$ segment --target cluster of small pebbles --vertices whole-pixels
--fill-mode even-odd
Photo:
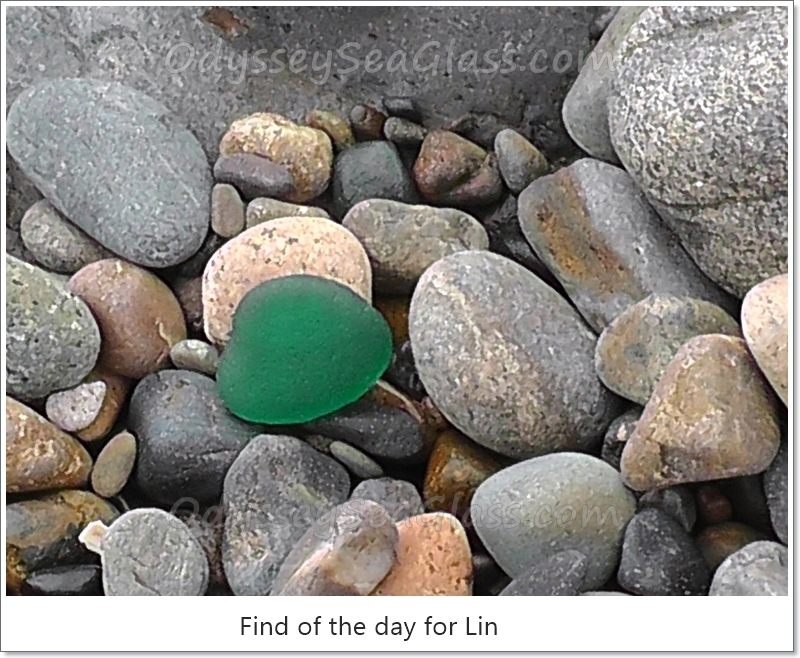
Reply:
[[[52,595],[781,595],[788,594],[788,388],[787,64],[785,8],[621,8],[595,48],[620,58],[616,71],[583,67],[563,107],[564,124],[586,157],[551,161],[534,136],[499,124],[471,131],[459,122],[439,126],[412,97],[391,97],[344,111],[313,109],[301,122],[268,110],[229,120],[212,152],[159,101],[122,83],[55,77],[23,90],[8,111],[8,150],[16,168],[42,194],[18,226],[25,250],[6,255],[6,574],[11,594]],[[308,407],[335,410],[303,415],[287,378],[248,362],[243,344],[284,344],[252,329],[255,294],[288,282],[325,281],[308,313],[314,328],[336,323],[306,372],[291,373],[313,395]],[[246,416],[234,403],[241,391],[295,411],[279,423]],[[350,387],[348,375],[362,358],[381,373]],[[695,97],[700,88],[717,95],[713,117]],[[379,323],[374,345],[361,336]],[[720,66],[735,71],[718,83]]]

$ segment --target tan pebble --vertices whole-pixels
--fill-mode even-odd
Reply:
[[[275,219],[287,217],[317,217],[331,220],[330,215],[323,209],[312,206],[305,206],[292,204],[269,198],[258,198],[253,200],[248,204],[246,214],[246,228],[249,229],[259,224]]]
[[[231,331],[233,315],[245,294],[262,282],[289,275],[306,274],[331,279],[349,287],[366,300],[371,301],[372,276],[368,257],[358,240],[343,227],[329,220],[318,218],[291,217],[273,220],[249,229],[227,243],[211,257],[203,276],[203,311],[206,336],[216,345],[226,344]]]
[[[331,140],[336,150],[342,150],[355,144],[355,140],[351,126],[348,118],[338,112],[332,111],[312,110],[306,116],[305,122],[310,127],[325,132]]]
[[[104,382],[100,381],[82,383],[77,387],[50,395],[46,402],[46,412],[48,419],[60,428],[68,432],[74,432],[86,428],[97,418],[106,394],[106,387]]]
[[[91,476],[91,485],[93,490],[102,497],[109,498],[118,494],[126,484],[133,469],[136,456],[136,439],[130,432],[122,432],[111,439],[102,450],[96,460]]]
[[[214,186],[212,191],[211,208],[211,228],[218,235],[224,238],[231,238],[243,231],[245,224],[245,211],[244,204],[236,188],[226,183],[221,183]]]

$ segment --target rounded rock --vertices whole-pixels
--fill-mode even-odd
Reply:
[[[274,199],[266,198],[259,198],[251,201],[247,207],[245,225],[247,230],[259,224],[276,219],[287,217],[316,217],[331,220],[330,216],[324,209],[313,206],[305,206],[288,203]]]
[[[518,194],[537,178],[548,173],[549,165],[546,159],[537,148],[517,132],[511,129],[503,129],[495,136],[494,147],[502,177],[508,187],[514,194]]]
[[[245,222],[245,208],[238,191],[232,185],[221,183],[214,186],[212,191],[211,210],[211,229],[219,236],[225,238],[233,238],[244,230]]]
[[[102,383],[105,389],[105,393],[97,414],[89,425],[76,431],[77,436],[84,441],[94,441],[106,437],[116,422],[126,402],[132,386],[132,381],[121,376],[105,372],[101,370],[97,370],[90,373],[87,377],[87,383]]]
[[[341,463],[355,476],[362,479],[375,478],[380,478],[383,474],[383,470],[379,464],[359,450],[350,445],[340,441],[332,441],[329,447],[330,454]]]
[[[195,371],[213,377],[216,373],[219,362],[219,352],[214,346],[202,341],[193,339],[185,339],[175,344],[170,351],[170,359],[177,369]]]
[[[310,127],[321,131],[327,134],[336,150],[340,151],[355,145],[355,138],[348,118],[339,112],[334,111],[312,110],[305,116],[305,123]]]
[[[760,541],[749,544],[727,558],[715,572],[709,593],[712,596],[787,596],[789,592],[788,565],[789,561],[787,548],[780,544],[768,541]]]
[[[403,520],[423,513],[423,504],[416,487],[411,482],[385,477],[380,478],[364,480],[355,487],[351,495],[350,500],[368,500],[380,504],[390,516],[393,522],[397,523]]]
[[[111,439],[103,448],[97,457],[91,476],[91,485],[94,492],[105,498],[116,496],[125,486],[132,472],[136,457],[137,450],[135,437],[130,432],[122,432]]]
[[[88,381],[72,389],[51,394],[46,401],[45,408],[48,419],[60,428],[68,432],[77,432],[90,426],[97,418],[100,412],[107,393],[107,387],[103,381]]]
[[[232,184],[246,199],[254,199],[260,197],[292,198],[295,187],[294,179],[287,166],[277,164],[268,159],[252,153],[237,153],[230,155],[222,155],[216,162],[214,168],[214,175],[217,182]]]

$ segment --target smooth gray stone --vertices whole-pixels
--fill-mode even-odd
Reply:
[[[777,455],[763,477],[764,483],[764,488],[773,528],[776,534],[783,543],[788,545],[789,541],[788,526],[788,499],[789,495],[788,480],[788,441],[784,439]]]
[[[282,563],[315,520],[346,500],[351,485],[345,468],[300,440],[290,436],[262,435],[252,440],[240,454],[225,476],[223,503],[225,514],[225,526],[222,549],[225,572],[231,589],[238,596],[260,596],[269,595]]]
[[[620,65],[609,101],[609,124],[612,143],[623,165],[677,235],[691,256],[712,280],[741,299],[752,286],[788,270],[788,7],[683,6],[679,7],[650,7],[641,14],[620,47]]]
[[[125,513],[110,526],[101,542],[103,574],[103,588],[106,596],[199,596],[204,594],[208,586],[209,567],[205,552],[190,529],[178,518],[162,510],[153,508],[140,508]]]
[[[359,450],[348,444],[340,441],[332,441],[328,448],[331,455],[341,463],[354,475],[359,478],[377,478],[383,476],[383,469],[379,464]]]
[[[23,171],[51,203],[71,221],[106,248],[134,263],[150,267],[165,267],[181,263],[198,251],[208,231],[210,212],[211,174],[200,144],[167,108],[148,96],[122,84],[74,79],[43,81],[19,95],[8,113],[8,150]]]
[[[658,508],[676,520],[687,533],[691,533],[697,519],[697,513],[694,492],[687,486],[681,484],[663,489],[658,489],[647,492],[639,499],[639,510],[650,507]]]
[[[418,490],[411,482],[386,477],[364,480],[355,487],[350,497],[351,500],[368,500],[379,503],[386,510],[395,523],[424,513],[424,508],[422,500]]]
[[[575,596],[581,592],[587,571],[587,559],[580,551],[568,550],[557,553],[541,563],[534,565],[515,579],[499,593],[499,596]]]
[[[26,400],[45,397],[52,392],[73,387],[79,384],[95,365],[101,346],[101,334],[92,313],[82,300],[67,291],[62,284],[42,269],[21,261],[10,255],[6,255],[6,382],[8,395]]]
[[[775,542],[760,541],[749,544],[731,555],[720,565],[714,575],[709,594],[713,596],[787,596],[789,592],[788,551],[786,547]]]

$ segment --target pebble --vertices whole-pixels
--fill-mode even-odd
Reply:
[[[535,458],[509,466],[487,479],[476,491],[471,505],[471,519],[478,536],[502,569],[513,578],[519,577],[531,567],[564,550],[577,550],[587,558],[586,589],[596,589],[607,582],[617,567],[626,526],[635,513],[636,503],[632,494],[623,486],[618,474],[611,466],[592,456],[576,453],[558,453]]]
[[[214,178],[220,183],[227,183],[235,187],[245,199],[253,199],[261,197],[292,198],[295,190],[295,182],[289,167],[284,164],[277,164],[266,157],[262,157],[257,154],[244,152],[220,156],[214,166]]]
[[[628,525],[625,534],[617,580],[623,588],[635,594],[654,596],[703,595],[707,593],[712,574],[702,555],[681,525],[665,512],[656,508],[647,508],[638,513]]]
[[[750,543],[769,539],[764,533],[737,522],[726,522],[706,527],[695,539],[698,548],[702,554],[713,573],[726,558]]]
[[[496,456],[472,441],[456,430],[450,429],[441,433],[435,443],[428,462],[423,488],[423,494],[426,510],[448,512],[461,520],[468,510],[475,492],[482,483],[501,469],[503,465],[498,460]]]
[[[693,337],[708,334],[740,335],[739,325],[721,308],[705,301],[655,293],[630,306],[616,317],[603,331],[597,343],[595,363],[598,376],[605,385],[616,393],[641,405],[646,404],[667,366],[684,343]]]
[[[256,113],[233,123],[220,141],[220,155],[226,156],[242,153],[248,153],[263,157],[278,165],[286,165],[294,181],[294,190],[283,198],[289,202],[304,203],[321,195],[327,187],[330,180],[333,157],[331,140],[324,132],[308,127],[300,126],[277,114],[265,113]]]
[[[168,505],[184,497],[191,497],[200,502],[218,501],[225,474],[241,450],[259,431],[258,427],[244,423],[227,412],[218,396],[214,380],[198,373],[181,370],[168,370],[144,378],[138,383],[131,399],[128,420],[129,429],[138,440],[138,456],[135,473],[136,484],[144,494],[153,500]]]
[[[60,273],[72,274],[88,264],[113,255],[76,226],[64,218],[48,200],[40,200],[28,209],[22,219],[19,230],[22,241],[38,263],[49,270]]]
[[[516,131],[511,129],[503,129],[495,136],[494,147],[500,172],[506,185],[513,193],[518,195],[533,181],[549,172],[549,165],[546,159],[537,148]]]
[[[413,167],[414,180],[424,199],[433,204],[458,207],[487,205],[497,200],[502,192],[502,182],[495,158],[479,146],[450,131],[436,130],[426,136]]]
[[[379,464],[359,450],[350,445],[340,441],[333,441],[329,446],[330,454],[341,463],[355,476],[360,479],[377,478],[383,476],[383,469]]]
[[[789,544],[788,523],[788,500],[789,496],[788,485],[788,441],[783,441],[776,457],[764,475],[764,491],[769,509],[772,526],[779,539],[785,544]]]
[[[178,300],[184,315],[186,322],[188,335],[194,335],[203,334],[202,278],[203,277],[193,277],[195,278],[181,279],[175,282],[172,287],[175,295]]]
[[[370,199],[359,203],[350,209],[341,224],[353,233],[365,248],[371,262],[376,290],[388,294],[409,294],[427,268],[440,259],[457,252],[474,249],[488,250],[489,242],[487,233],[477,220],[468,214],[458,210],[420,205],[412,205],[384,199]]]
[[[395,348],[390,366],[384,374],[384,379],[414,400],[419,401],[425,398],[426,392],[419,376],[414,358],[410,339]]]
[[[528,270],[510,260],[485,251],[466,251],[447,256],[430,267],[422,276],[412,298],[409,327],[413,351],[421,380],[436,406],[453,425],[476,442],[499,453],[518,459],[566,449],[584,449],[595,443],[619,410],[616,400],[600,383],[594,371],[595,337],[568,302]]]
[[[103,596],[101,569],[95,565],[78,565],[76,566],[61,566],[37,571],[31,574],[23,584],[21,588],[21,595],[40,596]]]
[[[789,323],[788,302],[788,275],[784,274],[767,280],[753,287],[744,298],[741,315],[743,334],[749,348],[760,368],[784,404],[788,406],[788,329]]]
[[[106,259],[89,265],[73,275],[67,286],[68,290],[83,300],[91,310],[97,320],[103,338],[98,366],[112,373],[137,379],[157,371],[168,364],[169,351],[174,344],[186,338],[186,325],[180,304],[168,286],[153,274],[133,264],[117,259]]]
[[[397,561],[386,577],[372,593],[376,596],[468,596],[472,594],[472,555],[465,530],[456,518],[448,514],[437,512],[412,517],[398,523],[399,543],[397,550]]]
[[[789,592],[788,565],[789,561],[787,548],[780,544],[768,541],[760,541],[749,544],[726,559],[715,572],[709,593],[712,596],[787,596]]]
[[[65,564],[76,565],[92,563],[95,558],[77,539],[82,529],[92,521],[99,520],[109,524],[120,514],[111,504],[89,492],[74,490],[66,490],[37,498],[7,504],[5,509],[6,535],[6,586],[13,593],[18,593],[25,580],[35,572],[60,566]]]
[[[389,141],[402,146],[418,146],[423,142],[428,133],[424,127],[410,120],[398,117],[390,117],[386,121],[383,127],[383,135]]]
[[[601,458],[617,470],[620,470],[620,462],[622,453],[627,442],[635,429],[636,424],[641,416],[642,407],[635,407],[617,417],[609,426],[605,434],[601,450]]]
[[[215,185],[212,191],[211,206],[211,229],[222,238],[230,238],[234,237],[243,231],[245,226],[245,207],[237,189],[228,183],[220,183]]]
[[[725,496],[720,487],[712,483],[704,483],[695,491],[698,512],[701,520],[707,525],[715,525],[723,523],[733,518],[733,507],[729,499]]]
[[[75,432],[85,429],[95,421],[99,414],[107,392],[107,387],[103,381],[93,381],[83,383],[74,388],[52,394],[47,398],[45,407],[47,418],[54,424],[61,429],[68,432]]]
[[[332,190],[334,206],[339,216],[343,218],[354,205],[369,199],[388,199],[408,203],[415,202],[416,196],[413,183],[405,169],[395,146],[387,141],[371,141],[349,148],[337,155],[334,167]]]
[[[87,483],[92,466],[92,459],[80,443],[25,405],[6,396],[6,433],[6,492],[14,493],[58,489],[80,488]]]
[[[398,531],[384,508],[374,502],[351,500],[335,508],[308,529],[286,557],[273,584],[271,595],[290,596],[362,596],[370,594],[383,579],[395,563],[399,540]]]
[[[424,510],[422,500],[416,487],[411,482],[385,477],[364,480],[355,487],[350,497],[352,501],[372,501],[378,503],[386,510],[393,522],[398,523],[406,519],[422,514]]]
[[[94,370],[87,377],[87,382],[101,382],[105,387],[105,394],[98,412],[93,421],[86,427],[76,431],[77,436],[83,441],[90,442],[106,437],[118,419],[127,399],[132,387],[132,381],[126,378],[99,370]]]
[[[133,470],[137,452],[136,439],[130,432],[122,432],[109,440],[98,455],[91,476],[91,485],[94,492],[105,498],[110,498],[120,493],[125,486]]]
[[[760,473],[768,467],[779,449],[780,433],[776,411],[771,397],[742,339],[715,334],[692,338],[682,347],[667,367],[623,452],[621,463],[622,477],[626,484],[636,490]]]
[[[246,217],[246,230],[258,225],[271,220],[287,217],[316,217],[331,220],[330,215],[324,210],[318,207],[297,205],[269,198],[260,198],[252,200],[247,206]]]
[[[200,248],[209,226],[211,177],[205,154],[194,135],[185,128],[168,109],[149,96],[120,83],[86,79],[57,79],[41,81],[17,96],[8,113],[8,150],[22,170],[60,212],[105,248],[134,263],[148,267],[165,267],[185,261]]]
[[[556,553],[542,562],[534,565],[521,574],[499,593],[500,596],[576,596],[581,593],[588,568],[586,557],[578,551],[572,550],[567,550]]]
[[[219,362],[219,352],[214,346],[201,340],[191,339],[185,339],[175,344],[170,351],[170,358],[175,367],[179,369],[195,371],[212,377],[216,374]]]
[[[663,223],[633,179],[626,171],[606,163],[586,158],[533,182],[519,197],[518,213],[522,231],[536,253],[559,280],[570,298],[593,329],[599,333],[628,307],[655,292],[692,297],[729,307],[732,301],[707,278],[681,247],[679,241]]]
[[[392,351],[391,332],[383,317],[368,303],[349,288],[337,282],[315,276],[299,275],[263,282],[247,294],[236,311],[230,340],[220,360],[217,378],[219,395],[229,410],[237,416],[248,421],[276,425],[308,422],[337,411],[362,397],[375,383],[389,365]]]
[[[355,143],[355,138],[348,118],[339,112],[334,111],[312,110],[306,115],[305,122],[309,127],[319,130],[327,134],[331,141],[336,151],[341,151],[354,145]]]
[[[775,6],[741,7],[686,6],[674,10],[670,7],[649,7],[640,15],[621,46],[615,61],[613,92],[608,100],[610,137],[621,162],[679,238],[688,253],[711,279],[740,299],[762,280],[788,271],[788,133],[789,38],[786,10]]]
[[[302,425],[303,431],[323,435],[329,438],[350,444],[382,461],[397,462],[418,461],[424,452],[425,446],[424,438],[419,421],[407,413],[364,398],[333,414]]]
[[[25,399],[43,398],[55,391],[73,387],[80,383],[93,367],[100,351],[101,335],[92,313],[83,301],[69,292],[43,270],[6,254],[6,385],[8,394]]]
[[[409,341],[408,330],[408,318],[410,303],[410,297],[385,296],[378,296],[373,301],[373,305],[381,314],[387,322],[390,328],[395,348]]]
[[[261,435],[250,441],[227,472],[225,479],[223,500],[225,517],[225,526],[222,550],[225,572],[232,591],[239,596],[268,596],[282,563],[313,521],[347,499],[350,485],[346,469],[333,460],[319,453],[299,439],[287,436]],[[270,521],[276,513],[283,515],[290,522],[279,524]]]
[[[652,507],[661,510],[678,522],[685,532],[691,533],[697,519],[697,511],[694,494],[690,488],[684,485],[677,485],[669,488],[652,490],[644,494],[638,501],[639,510]]]
[[[387,112],[391,117],[397,117],[416,122],[421,121],[422,117],[421,111],[418,104],[413,98],[406,96],[400,97],[383,97],[383,106]]]
[[[227,342],[231,334],[233,316],[244,295],[263,282],[294,274],[305,274],[323,277],[347,286],[366,300],[371,301],[372,276],[368,257],[358,240],[346,229],[328,219],[305,217],[287,217],[260,224],[242,233],[219,249],[210,260],[203,275],[203,301],[205,332],[211,342],[220,346]]]
[[[204,551],[188,527],[176,517],[162,510],[153,508],[140,508],[125,513],[111,524],[101,542],[101,550],[103,585],[106,596],[199,596],[205,593],[208,582],[208,564]]]
[[[375,108],[370,106],[360,104],[355,106],[351,111],[349,116],[352,126],[354,132],[359,141],[369,141],[382,139],[383,127],[387,119],[386,115]]]

